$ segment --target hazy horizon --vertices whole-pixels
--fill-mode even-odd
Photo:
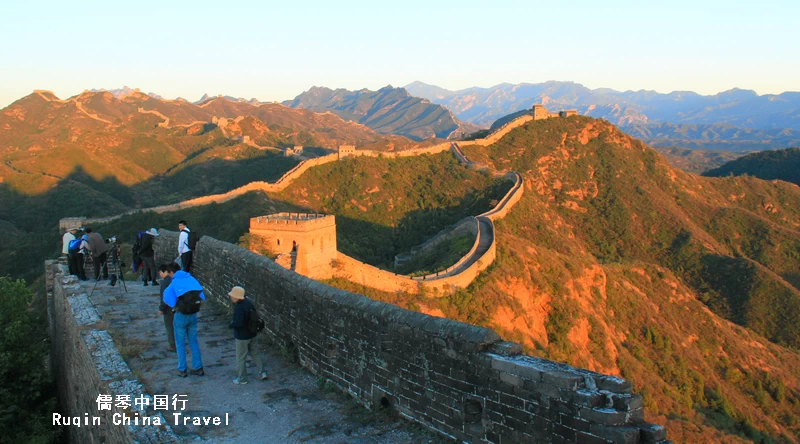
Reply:
[[[679,1],[664,5],[584,2],[536,4],[520,1],[492,7],[482,2],[423,2],[415,0],[398,5],[351,2],[346,6],[317,2],[295,5],[269,5],[248,1],[229,5],[145,1],[134,6],[88,2],[76,4],[47,1],[4,5],[0,17],[0,34],[9,44],[4,49],[0,108],[38,89],[51,90],[62,99],[89,89],[115,89],[126,85],[169,98],[196,100],[205,93],[272,101],[289,100],[314,85],[354,90],[407,85],[415,80],[453,90],[509,83],[541,83],[549,80],[574,81],[591,89],[685,91],[711,95],[734,88],[754,90],[761,95],[800,90],[800,60],[787,56],[798,50],[792,26],[800,14],[800,4],[782,0],[770,0],[754,5],[736,5],[718,0],[700,2]]]

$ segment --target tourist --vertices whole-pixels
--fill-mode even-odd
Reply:
[[[156,271],[154,259],[154,238],[160,235],[154,227],[142,234],[141,245],[139,251],[139,255],[142,260],[142,279],[144,283],[144,286],[148,286],[148,282],[151,281],[153,285],[157,285],[156,276]]]
[[[191,273],[192,269],[193,253],[191,246],[190,234],[191,230],[189,229],[185,220],[181,220],[178,225],[180,232],[178,246],[178,252],[181,262],[182,269],[186,272]]]
[[[172,283],[164,290],[163,302],[175,310],[173,322],[178,360],[178,376],[187,378],[187,369],[185,344],[188,341],[192,357],[192,368],[189,373],[203,377],[204,373],[198,340],[197,327],[197,312],[199,311],[200,303],[206,299],[203,289],[199,282],[187,272],[181,270],[179,264],[170,264]]]
[[[78,248],[70,251],[70,263],[73,264],[75,275],[82,281],[88,280],[85,273],[84,263],[85,261],[85,256],[88,250],[88,236],[85,234],[81,236],[80,243]]]
[[[174,318],[174,313],[172,308],[165,303],[163,298],[165,290],[171,283],[174,272],[170,270],[167,264],[161,264],[159,268],[160,286],[160,297],[159,312],[163,317],[168,339],[168,351],[176,351],[176,345],[173,322]]]
[[[108,279],[108,269],[106,261],[107,257],[108,247],[100,234],[87,227],[85,230],[87,237],[88,250],[91,254],[93,259],[94,275],[96,280],[100,281],[100,272],[102,267],[102,279]]]
[[[251,301],[245,297],[245,289],[239,286],[235,286],[228,294],[234,307],[234,312],[232,321],[229,326],[233,329],[236,347],[237,377],[233,379],[233,384],[247,384],[247,366],[246,361],[248,353],[257,366],[262,380],[267,380],[267,372],[264,370],[264,366],[258,351],[257,337],[257,333],[251,333],[248,328],[248,316],[250,311],[256,309]]]
[[[77,275],[73,262],[70,260],[69,247],[70,242],[77,239],[75,235],[77,231],[76,227],[72,227],[67,229],[62,237],[62,254],[67,256],[68,260],[68,266],[70,275]]]

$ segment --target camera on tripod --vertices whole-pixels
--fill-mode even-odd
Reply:
[[[105,239],[105,243],[109,244],[109,255],[107,259],[110,263],[112,270],[116,271],[116,273],[112,273],[110,277],[110,285],[113,287],[116,283],[119,275],[119,279],[124,282],[124,276],[123,276],[125,264],[121,259],[120,247],[117,243],[117,236],[115,235]]]

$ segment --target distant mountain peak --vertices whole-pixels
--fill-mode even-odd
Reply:
[[[125,85],[121,88],[113,89],[106,89],[104,88],[87,90],[90,92],[96,93],[99,92],[107,92],[111,94],[118,99],[121,99],[127,96],[132,94],[141,92],[139,88],[131,88]]]
[[[343,89],[332,90],[325,88],[313,87],[290,101],[283,102],[284,105],[296,108],[304,108],[317,112],[331,112],[346,120],[353,121],[367,126],[378,132],[396,134],[416,140],[421,140],[435,137],[440,138],[447,138],[457,130],[468,132],[473,130],[473,125],[467,130],[463,129],[463,124],[456,119],[449,110],[440,105],[433,104],[429,100],[413,96],[404,88],[396,88],[388,85],[376,91],[372,91],[366,88],[354,91]]]

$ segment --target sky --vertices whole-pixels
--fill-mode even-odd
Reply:
[[[692,91],[710,95],[736,87],[769,94],[800,90],[800,36],[796,29],[800,19],[800,2],[795,0],[725,1],[707,0],[657,2],[635,1],[429,1],[406,0],[398,2],[271,0],[225,2],[179,1],[93,2],[79,1],[5,1],[0,6],[0,108],[38,89],[51,90],[62,99],[92,88],[136,87],[171,99],[180,96],[195,101],[205,93],[277,101],[291,99],[312,86],[353,89],[403,86],[417,80],[453,90],[475,86],[488,87],[501,83],[536,83],[550,80],[573,81],[591,88],[607,87],[619,90]]]

